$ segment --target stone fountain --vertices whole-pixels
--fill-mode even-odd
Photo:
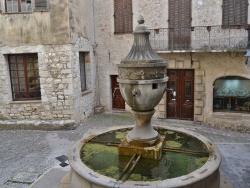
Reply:
[[[220,154],[211,141],[202,136],[184,129],[176,129],[169,127],[153,127],[151,124],[151,119],[155,111],[154,108],[161,100],[166,89],[166,83],[168,79],[166,72],[167,63],[162,60],[153,50],[149,41],[149,31],[144,23],[144,17],[140,15],[138,21],[138,25],[133,33],[134,35],[134,43],[130,52],[121,62],[118,66],[119,77],[118,80],[121,93],[125,101],[132,108],[131,113],[134,117],[135,121],[135,126],[114,127],[111,129],[91,135],[85,136],[72,147],[69,156],[69,162],[71,167],[70,176],[70,188],[116,187],[127,188],[152,187],[219,188],[220,181],[219,168],[221,159]],[[187,166],[183,171],[181,170],[182,166]]]
[[[132,108],[131,112],[135,119],[136,123],[133,129],[127,134],[126,139],[119,147],[119,154],[124,155],[132,155],[136,153],[142,155],[142,157],[159,159],[161,155],[162,142],[166,139],[158,134],[158,132],[154,130],[151,124],[151,119],[155,111],[154,108],[160,101],[165,93],[166,83],[168,79],[166,72],[167,63],[162,60],[153,50],[149,41],[149,31],[144,23],[144,19],[142,15],[140,15],[138,21],[139,24],[133,33],[134,35],[134,43],[131,50],[127,56],[123,59],[118,67],[119,76],[118,80],[121,93],[127,104]]]

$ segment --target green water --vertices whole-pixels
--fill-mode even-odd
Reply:
[[[131,157],[118,155],[118,147],[114,146],[107,146],[97,142],[112,143],[119,143],[124,140],[127,133],[130,129],[123,129],[121,130],[117,130],[114,132],[109,132],[105,134],[100,135],[92,139],[93,142],[89,142],[84,145],[81,150],[81,158],[85,165],[97,172],[101,174],[112,178],[117,179],[129,161]],[[141,158],[130,176],[128,180],[139,181],[154,181],[168,179],[178,177],[189,173],[201,167],[206,162],[208,157],[200,156],[189,154],[170,152],[165,152],[163,151],[161,160],[145,159]],[[187,150],[207,152],[206,146],[199,140],[191,136],[184,133],[169,131],[165,129],[161,129],[157,131],[162,135],[166,135],[166,140],[163,147],[165,148],[182,149]]]

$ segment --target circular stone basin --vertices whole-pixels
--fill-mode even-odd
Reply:
[[[163,145],[162,158],[158,160],[141,158],[131,173],[125,172],[121,179],[119,178],[127,164],[130,160],[132,156],[124,156],[118,155],[118,144],[125,140],[127,132],[131,130],[132,126],[125,127],[114,128],[104,132],[84,137],[73,146],[69,155],[69,161],[71,168],[70,187],[74,188],[89,187],[93,186],[102,187],[126,187],[130,188],[135,187],[185,187],[200,188],[204,187],[215,188],[219,188],[220,177],[219,176],[219,167],[221,160],[220,154],[211,141],[203,136],[197,134],[180,128],[176,129],[165,127],[153,127],[158,131],[161,136],[167,136]]]

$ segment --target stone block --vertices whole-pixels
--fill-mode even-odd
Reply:
[[[184,67],[184,62],[177,62],[176,64],[176,68],[183,69]]]
[[[195,76],[205,76],[205,70],[195,70]]]
[[[94,110],[95,115],[96,114],[100,114],[103,113],[104,109],[104,107],[102,106],[98,106],[100,107],[96,107]]]
[[[197,100],[201,100],[202,98],[202,92],[195,92],[195,94],[194,98]]]
[[[195,100],[195,105],[194,103],[195,107],[204,107],[204,101],[202,100]]]
[[[166,98],[165,93],[164,95],[160,102],[158,103],[161,105],[165,105],[166,103]]]
[[[166,117],[166,113],[164,112],[158,112],[157,114],[157,118],[161,119],[165,119]]]
[[[191,60],[189,59],[185,59],[184,62],[184,68],[191,68]]]
[[[193,61],[192,68],[197,69],[201,68],[200,67],[200,62],[198,61]]]
[[[159,140],[155,145],[147,147],[137,146],[131,144],[126,141],[123,142],[119,145],[118,150],[119,154],[122,155],[129,156],[133,156],[134,154],[141,155],[141,157],[145,158],[154,159],[160,159],[162,155],[162,149],[165,138],[165,136],[161,136]]]
[[[195,84],[195,91],[198,92],[204,92],[205,90],[205,86],[201,84]]]
[[[202,77],[198,76],[196,76],[195,79],[195,83],[198,84],[202,84]]]
[[[195,106],[194,113],[196,115],[201,115],[202,113],[202,108],[196,107]]]
[[[169,60],[168,64],[168,68],[176,68],[176,61],[174,60]]]
[[[161,112],[165,112],[165,105],[160,105],[159,103],[158,108],[158,110]]]
[[[203,122],[204,120],[204,119],[203,115],[195,115],[194,117],[194,121],[197,122]]]

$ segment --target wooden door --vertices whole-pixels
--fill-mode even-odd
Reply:
[[[112,109],[121,110],[125,110],[125,102],[120,92],[119,85],[118,81],[117,83],[117,77],[119,76],[115,75],[111,75],[111,88],[112,94],[111,92],[112,96]]]
[[[176,96],[174,97],[172,96],[170,91],[167,92],[167,118],[193,120],[194,110],[194,70],[178,70],[174,70],[168,69],[167,74],[168,72],[169,80],[167,83],[167,87],[172,89],[175,92]]]
[[[190,49],[191,33],[191,0],[169,0],[169,48],[173,50],[186,50]]]

